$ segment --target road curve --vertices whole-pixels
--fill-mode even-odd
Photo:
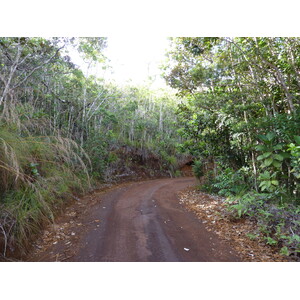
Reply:
[[[161,179],[144,181],[113,189],[101,195],[101,203],[95,207],[89,216],[90,220],[97,219],[101,220],[100,226],[90,230],[81,237],[80,246],[77,252],[69,261],[117,262],[184,262],[239,261],[238,255],[218,238],[215,234],[207,231],[201,222],[193,213],[188,211],[179,203],[177,193],[195,183],[193,178],[176,178],[174,179]]]

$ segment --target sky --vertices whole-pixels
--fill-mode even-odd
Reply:
[[[168,37],[154,36],[126,36],[114,36],[108,37],[107,43],[107,47],[103,52],[109,61],[110,68],[104,71],[99,67],[89,73],[96,74],[99,78],[104,77],[107,81],[114,80],[119,85],[123,85],[130,83],[137,85],[143,84],[150,75],[154,80],[152,86],[155,88],[166,87],[165,81],[160,76],[161,72],[159,66],[165,59],[165,53],[169,43]],[[71,56],[73,61],[84,69],[83,63],[76,53],[72,53]]]
[[[112,76],[118,83],[123,84],[129,79],[131,79],[133,83],[140,84],[150,76],[155,77],[155,85],[164,85],[164,80],[160,78],[160,73],[159,66],[164,59],[164,56],[169,42],[166,38],[158,36],[120,36],[118,37],[108,37],[108,47],[104,53],[111,60],[111,64],[113,68],[113,72]]]

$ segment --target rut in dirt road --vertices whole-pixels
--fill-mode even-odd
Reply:
[[[194,214],[184,209],[178,202],[177,192],[182,190],[194,184],[194,178],[181,178],[177,179],[163,179],[138,182],[128,186],[111,190],[103,195],[100,204],[91,214],[90,219],[101,219],[101,225],[86,233],[81,240],[81,247],[78,252],[70,261],[96,261],[127,262],[192,261],[239,261],[238,255],[226,245],[220,241],[216,235],[207,231],[200,221],[196,218]]]

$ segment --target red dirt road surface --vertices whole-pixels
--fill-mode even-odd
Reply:
[[[195,184],[194,178],[176,178],[174,179],[158,179],[133,183],[113,188],[106,192],[97,195],[97,204],[89,208],[84,218],[78,219],[86,230],[82,229],[76,232],[77,239],[72,249],[73,253],[70,257],[66,257],[63,261],[100,262],[198,262],[227,261],[232,262],[241,260],[236,252],[219,239],[217,235],[206,230],[203,224],[193,213],[186,210],[179,202],[177,193]],[[28,261],[52,261],[65,251],[64,244],[54,245],[46,250],[51,252],[53,256],[42,253],[30,257]],[[85,224],[93,224],[86,227]]]

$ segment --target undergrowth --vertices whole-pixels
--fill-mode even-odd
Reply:
[[[293,259],[299,260],[300,255],[300,208],[290,203],[281,204],[280,202],[275,202],[272,196],[265,193],[258,193],[253,191],[240,196],[233,196],[228,198],[228,208],[232,215],[237,218],[248,217],[254,219],[257,223],[258,229],[263,236],[266,243],[272,246],[279,247],[281,254],[295,258]]]
[[[238,219],[246,217],[250,218],[257,223],[258,231],[268,245],[277,247],[282,255],[289,256],[295,260],[300,260],[300,209],[297,201],[293,196],[289,196],[282,187],[278,187],[275,191],[256,191],[250,188],[247,181],[253,180],[253,178],[246,168],[235,171],[229,167],[219,170],[218,176],[213,177],[211,173],[206,174],[207,180],[200,188],[203,191],[226,197],[227,207],[231,217]],[[253,239],[257,238],[257,232],[248,234]]]
[[[82,149],[73,141],[63,137],[56,133],[50,136],[34,136],[25,131],[20,129],[12,123],[0,123],[0,178],[1,182],[0,191],[0,238],[1,254],[4,258],[8,252],[13,253],[17,251],[24,253],[28,247],[31,239],[47,223],[53,221],[55,213],[71,198],[73,193],[79,193],[85,191],[90,185],[88,170],[89,159]]]

